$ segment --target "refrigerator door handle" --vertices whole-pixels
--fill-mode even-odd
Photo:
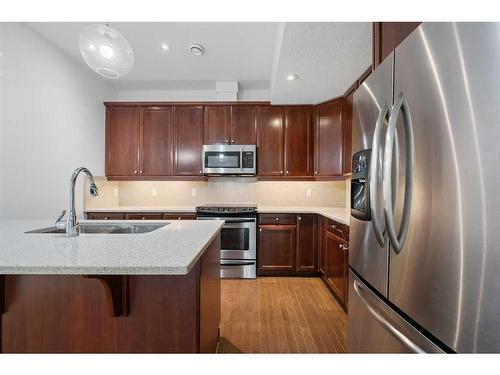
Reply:
[[[414,145],[413,127],[410,110],[406,96],[401,92],[391,112],[389,120],[384,153],[383,172],[384,212],[385,210],[387,232],[392,246],[397,253],[401,252],[403,246],[407,238],[411,215],[411,208],[413,192]],[[394,142],[396,134],[396,129],[397,119],[400,111],[402,111],[405,130],[406,158],[406,166],[404,204],[400,230],[398,235],[396,231],[393,206],[392,185],[392,160],[394,149]]]
[[[412,341],[400,331],[395,327],[385,318],[371,306],[367,299],[363,296],[362,287],[355,279],[353,285],[355,291],[364,305],[367,309],[380,324],[392,335],[399,341],[409,349],[415,353],[426,353],[425,351]]]
[[[381,247],[385,247],[387,240],[382,229],[382,225],[380,221],[379,214],[378,197],[379,199],[379,175],[378,177],[379,171],[380,138],[385,118],[389,115],[391,110],[386,101],[380,111],[376,121],[373,139],[372,153],[370,167],[370,173],[369,188],[371,212],[372,224],[377,241]]]

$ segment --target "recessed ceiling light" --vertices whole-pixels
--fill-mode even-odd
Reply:
[[[289,81],[293,81],[298,79],[300,77],[296,74],[292,73],[293,74],[288,74],[286,77],[287,80]]]
[[[166,43],[162,43],[161,46],[162,49],[166,51],[169,51],[170,50],[170,46]]]
[[[203,46],[197,43],[193,43],[189,45],[189,49],[192,54],[196,56],[200,56],[204,54],[205,51]]]

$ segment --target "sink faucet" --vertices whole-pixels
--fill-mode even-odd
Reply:
[[[75,187],[77,178],[81,172],[85,173],[89,181],[90,185],[90,194],[94,197],[98,195],[98,190],[95,184],[94,178],[91,173],[87,168],[83,167],[78,167],[73,173],[71,177],[70,183],[70,187],[68,209],[68,213],[64,222],[63,219],[66,213],[66,210],[63,210],[61,214],[56,221],[54,226],[59,229],[65,229],[67,237],[73,237],[78,236],[78,225],[76,213],[75,208]]]

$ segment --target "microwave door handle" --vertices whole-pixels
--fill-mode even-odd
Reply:
[[[383,184],[384,196],[384,208],[386,219],[387,230],[391,244],[396,253],[400,253],[407,238],[411,216],[411,209],[413,193],[414,143],[413,127],[410,110],[407,99],[404,93],[400,93],[396,102],[391,112],[386,138],[384,154]],[[405,173],[405,187],[403,211],[399,233],[396,233],[393,205],[392,166],[392,159],[394,151],[394,143],[396,135],[396,129],[397,119],[400,111],[402,111],[405,134],[406,160]],[[396,172],[398,174],[399,168]]]
[[[384,317],[378,312],[371,305],[368,301],[363,295],[362,287],[357,280],[354,280],[353,285],[355,291],[361,301],[373,317],[395,338],[409,349],[415,353],[425,353],[425,351],[412,341],[400,331],[395,327]]]
[[[369,193],[372,224],[375,236],[380,246],[385,247],[387,239],[384,235],[382,228],[382,224],[380,221],[378,201],[379,203],[379,172],[381,169],[379,163],[381,153],[380,146],[380,139],[383,126],[387,116],[390,112],[390,108],[386,102],[385,102],[377,118],[374,132],[373,141],[371,160],[370,164]]]

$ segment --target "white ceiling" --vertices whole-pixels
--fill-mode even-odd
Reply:
[[[224,23],[216,22],[194,23],[189,22],[141,23],[112,23],[129,41],[134,51],[135,65],[127,76],[110,82],[119,90],[205,90],[215,89],[215,81],[238,81],[242,89],[271,89],[272,102],[277,104],[316,103],[341,95],[371,63],[371,23],[264,23],[260,22]],[[78,48],[79,33],[88,23],[28,23],[28,25],[46,39],[67,53],[86,67]],[[199,58],[190,54],[188,45],[194,42],[202,44],[207,52]],[[286,81],[285,76],[289,73],[299,74],[300,79],[293,82]],[[163,41],[172,48],[167,52],[161,49]]]
[[[277,60],[272,81],[271,99],[274,104],[295,104],[310,103],[315,104],[342,95],[372,63],[372,54],[371,23],[346,23],[337,22],[333,23],[286,23],[283,29],[279,56]],[[287,81],[286,76],[291,73],[298,74],[299,79],[295,81]]]

